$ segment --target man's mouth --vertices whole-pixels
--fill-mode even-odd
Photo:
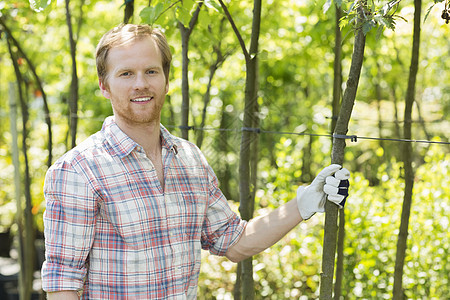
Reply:
[[[152,100],[154,98],[152,97],[139,97],[141,98],[130,99],[131,102],[147,102]]]

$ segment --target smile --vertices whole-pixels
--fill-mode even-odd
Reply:
[[[149,101],[153,99],[153,97],[144,97],[142,98],[130,99],[131,102],[145,102]]]

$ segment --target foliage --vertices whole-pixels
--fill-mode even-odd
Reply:
[[[340,26],[344,27],[348,25],[357,26],[362,26],[365,35],[374,28],[377,28],[377,36],[380,37],[382,32],[386,28],[393,30],[395,29],[396,21],[397,19],[406,20],[400,15],[396,14],[401,0],[388,1],[385,3],[379,3],[382,5],[378,7],[377,3],[370,1],[370,5],[367,1],[352,1],[346,13],[341,19]],[[362,10],[362,15],[364,19],[361,23],[363,25],[357,25],[357,19],[361,17],[357,10]],[[328,0],[327,3],[324,7],[324,12],[330,7]],[[342,6],[342,2],[336,5]]]
[[[51,2],[51,0],[29,0],[30,2],[30,6],[34,11],[39,12],[45,9]]]
[[[331,91],[332,84],[334,15],[332,6],[323,12],[323,4],[329,1],[269,1],[263,3],[260,45],[260,89],[259,96],[261,129],[271,132],[260,134],[260,157],[256,215],[269,211],[294,197],[295,187],[303,183],[301,168],[311,138],[311,169],[314,174],[329,162],[331,143],[330,137],[307,136],[329,134]],[[390,298],[396,239],[403,186],[399,143],[392,141],[359,140],[347,145],[345,166],[353,172],[351,196],[347,206],[347,234],[345,248],[344,296],[349,299],[364,298]],[[210,67],[216,60],[215,45],[228,55],[212,80],[211,99],[206,111],[205,128],[222,128],[227,131],[206,130],[202,150],[227,189],[229,200],[238,200],[237,168],[244,95],[245,61],[229,24],[225,22],[221,30],[222,12],[216,1],[205,1],[190,40],[190,89],[192,126],[200,125]],[[395,29],[379,32],[378,38],[368,30],[365,62],[349,134],[370,137],[401,138],[401,125],[412,32],[412,5],[403,1],[390,9],[375,1],[378,6],[371,8],[367,25],[369,29],[376,24]],[[416,177],[404,287],[409,298],[444,298],[448,295],[449,253],[449,235],[448,231],[450,150],[447,146],[416,143]],[[70,83],[70,58],[63,4],[56,1],[37,14],[26,0],[0,1],[0,16],[11,29],[36,67],[48,96],[54,132],[54,157],[60,157],[67,149],[68,116],[67,99]],[[324,216],[319,215],[296,228],[275,246],[254,258],[258,298],[279,299],[317,298]],[[413,137],[418,140],[448,141],[450,104],[450,62],[448,54],[450,27],[444,24],[437,4],[423,25],[423,34],[416,100],[419,105],[414,108]],[[112,113],[110,105],[98,90],[93,53],[101,34],[122,21],[121,1],[89,0],[82,8],[84,17],[77,46],[80,89],[79,142],[101,128],[102,120]],[[172,47],[174,56],[170,79],[170,92],[161,120],[174,134],[179,134],[181,94],[181,48],[177,20],[188,20],[197,1],[161,1],[152,1],[153,9],[137,1],[134,23],[147,22],[164,30]],[[46,169],[46,131],[41,99],[26,62],[21,62],[21,71],[29,81],[30,128],[29,153],[32,182],[33,211],[38,228],[42,230],[43,197],[42,186]],[[0,101],[0,231],[6,231],[14,221],[15,205],[7,101]],[[229,299],[232,292],[236,267],[224,259],[205,255],[199,288],[200,299]],[[0,34],[0,95],[7,100],[10,82],[16,82],[6,43],[6,36],[2,30]],[[229,9],[247,42],[251,24],[251,1],[228,1]],[[343,70],[348,70],[351,48],[351,25],[341,28],[347,37],[343,44]],[[49,1],[33,1],[36,9]],[[349,3],[341,1],[346,11],[352,12]],[[81,15],[78,9],[73,10],[75,20]]]
[[[391,299],[392,291],[395,251],[400,217],[403,183],[401,163],[388,162],[378,167],[378,174],[382,179],[379,185],[371,186],[361,173],[353,173],[351,180],[351,193],[346,206],[346,227],[343,293],[344,299]],[[404,288],[407,299],[444,299],[450,291],[448,285],[450,269],[450,262],[448,261],[450,234],[448,230],[450,210],[450,155],[442,153],[439,146],[434,146],[428,151],[426,162],[417,169],[411,224],[405,270]],[[257,283],[257,299],[304,299],[313,299],[318,298],[317,290],[319,281],[323,219],[323,215],[318,215],[299,226],[274,246],[255,257],[255,276]],[[200,285],[200,299],[226,299],[226,295],[231,293],[231,288],[234,277],[233,268],[223,259],[204,256]],[[278,204],[271,205],[273,199],[291,199],[294,195],[283,188],[275,189],[273,185],[267,184],[257,192],[261,207],[256,215],[264,214]],[[292,186],[293,173],[290,173],[292,161],[299,158],[294,155],[286,156],[284,145],[278,144],[279,165],[286,165],[276,172],[277,182],[283,186]],[[290,153],[297,153],[290,148],[297,146],[290,144],[288,148]],[[271,167],[266,167],[261,172],[271,172]]]

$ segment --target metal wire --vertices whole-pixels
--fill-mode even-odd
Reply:
[[[301,132],[301,133],[281,131],[264,130],[260,128],[253,128],[243,127],[234,129],[226,128],[201,127],[187,126],[168,125],[164,127],[171,128],[186,129],[196,131],[235,131],[233,132],[248,131],[258,133],[276,134],[287,135],[309,136],[320,137],[325,137],[343,139],[347,139],[357,143],[358,139],[363,140],[371,140],[386,141],[399,142],[420,143],[433,144],[450,145],[450,142],[441,141],[419,140],[408,139],[392,138],[369,137],[363,136],[351,135],[329,134],[322,134]]]

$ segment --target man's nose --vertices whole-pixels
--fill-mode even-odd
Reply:
[[[145,76],[145,74],[139,73],[137,73],[134,82],[134,89],[143,89],[147,88],[147,80]]]

